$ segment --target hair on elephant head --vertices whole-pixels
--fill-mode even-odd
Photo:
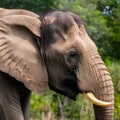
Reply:
[[[18,80],[25,84],[26,87],[31,90],[41,92],[45,89],[47,85],[53,90],[62,94],[70,98],[75,100],[77,95],[82,92],[87,93],[87,97],[95,104],[95,113],[97,119],[101,119],[112,120],[113,116],[114,93],[113,86],[110,75],[101,58],[97,51],[97,47],[87,34],[85,26],[81,18],[76,14],[72,12],[66,11],[51,11],[42,15],[38,20],[38,16],[32,15],[25,11],[26,15],[20,14],[13,14],[14,10],[6,14],[6,16],[1,16],[0,21],[0,70],[4,72],[9,74]],[[102,111],[100,115],[97,112]],[[98,99],[96,99],[93,95],[94,94]],[[107,106],[105,107],[97,107],[99,106]]]

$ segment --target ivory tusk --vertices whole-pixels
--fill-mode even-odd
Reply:
[[[99,100],[93,95],[94,94],[90,92],[86,93],[84,92],[83,94],[85,97],[86,98],[94,104],[98,106],[107,107],[107,106],[111,106],[113,104],[111,102],[107,102]]]

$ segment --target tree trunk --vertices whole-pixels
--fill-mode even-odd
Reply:
[[[60,94],[57,94],[58,108],[59,106],[60,113],[63,120],[66,119],[65,110],[66,105],[67,107],[68,102],[68,98],[66,97],[65,96],[64,101],[62,101],[61,96]]]

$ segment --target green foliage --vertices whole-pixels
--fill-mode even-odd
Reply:
[[[120,31],[120,17],[119,13],[120,9],[120,1],[118,0],[109,0],[105,1],[107,0],[103,1],[105,0],[102,1],[98,0],[97,3],[97,9],[103,13],[104,14],[104,18],[107,20],[107,24],[106,25],[108,29],[109,27],[109,34],[106,38],[105,36],[105,40],[107,43],[105,47],[103,46],[105,50],[103,53],[103,55],[108,55],[112,57],[110,58],[120,59],[120,48],[119,50],[120,44],[120,33],[119,35]]]
[[[74,120],[81,120],[79,119],[83,120],[85,119],[86,120],[93,120],[94,119],[93,108],[92,104],[85,99],[84,99],[83,95],[78,95],[77,100],[76,101],[72,101],[70,100],[66,107],[66,109],[68,120],[72,118]]]
[[[18,9],[18,8],[30,10],[39,14],[40,13],[44,11],[47,11],[51,9],[58,9],[62,7],[61,5],[61,1],[59,0],[0,0],[0,7],[10,8],[14,8]]]
[[[32,93],[31,106],[30,111],[31,111],[30,113],[32,117],[38,116],[37,117],[42,119],[44,117],[48,117],[48,114],[51,113],[52,115],[54,110],[54,114],[57,114],[58,109],[57,104],[55,101],[56,93],[49,90],[46,91],[46,92],[39,94],[35,94],[34,92]]]
[[[114,85],[115,93],[115,120],[119,120],[120,116],[120,111],[119,113],[120,107],[120,61],[115,62],[117,61],[113,62],[111,62],[111,65],[110,63],[108,67],[112,77]]]
[[[45,93],[41,94],[37,94],[33,93],[32,95],[31,104],[31,108],[30,112],[31,118],[35,118],[41,120],[63,120],[61,119],[67,120],[71,119],[72,120],[81,120],[79,119],[86,120],[93,120],[94,118],[93,109],[92,104],[88,102],[88,101],[84,99],[82,95],[80,95],[78,96],[76,101],[73,101],[61,95],[60,94],[60,99],[61,101],[64,105],[62,109],[64,109],[64,116],[61,115],[61,109],[58,104],[60,104],[57,102],[59,102],[57,98],[58,96],[59,95],[49,90],[48,89]],[[66,99],[66,104],[65,102]]]
[[[116,90],[115,95],[115,111],[114,112],[115,116],[115,120],[119,120],[120,118],[120,111],[119,113],[120,107],[120,92],[117,92]],[[120,86],[119,85],[119,87],[120,87]]]

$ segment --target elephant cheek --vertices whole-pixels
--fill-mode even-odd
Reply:
[[[79,89],[81,92],[90,92],[94,91],[93,88],[94,90],[92,83],[93,85],[93,80],[92,82],[93,78],[92,80],[91,76],[88,75],[90,74],[89,71],[85,68],[87,67],[83,64],[80,64],[78,69],[77,72],[77,78],[78,80],[77,81]]]

